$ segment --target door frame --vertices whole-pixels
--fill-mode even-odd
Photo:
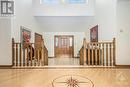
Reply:
[[[68,37],[72,37],[72,58],[74,58],[74,35],[54,35],[54,56],[56,59],[56,37],[62,37],[60,36]]]

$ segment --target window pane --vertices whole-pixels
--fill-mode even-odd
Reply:
[[[59,0],[41,0],[44,2],[42,3],[49,4],[58,4],[59,2]]]
[[[86,2],[86,0],[68,0],[69,3],[74,4],[85,4]]]

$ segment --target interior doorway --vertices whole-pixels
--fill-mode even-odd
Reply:
[[[72,35],[55,35],[54,38],[54,49],[55,57],[58,58],[73,58],[74,56],[74,36]]]

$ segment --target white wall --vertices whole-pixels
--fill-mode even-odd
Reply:
[[[20,40],[20,26],[24,26],[28,28],[32,31],[32,43],[34,39],[34,32],[36,32],[42,34],[42,29],[41,31],[38,25],[36,19],[35,21],[35,17],[33,17],[32,10],[32,0],[15,0],[15,14],[14,16],[10,18],[9,16],[9,18],[3,17],[0,18],[0,41],[1,39],[0,46],[0,65],[11,65],[12,63],[12,55],[11,57],[12,52],[11,45],[12,45],[11,38],[14,38],[16,42],[19,42]]]
[[[39,25],[39,27],[41,27],[44,32],[83,32],[88,31],[90,25],[88,24],[92,24],[94,19],[93,17],[76,17],[78,16],[71,17],[65,16],[59,17],[53,16],[49,17],[51,16],[47,17],[36,17],[36,19]]]
[[[16,41],[20,41],[20,26],[22,26],[26,27],[30,29],[32,33],[32,39],[31,39],[33,43],[34,39],[34,33],[36,32],[42,34],[42,30],[40,30],[39,26],[36,20],[35,19],[35,18],[32,13],[33,9],[32,8],[32,0],[15,0],[15,14],[14,18],[12,22],[13,28],[11,34],[13,38],[14,36],[15,40]]]
[[[104,40],[111,41],[112,39],[112,38],[116,37],[116,10],[117,0],[95,0],[95,14],[93,22],[91,25],[92,26],[94,26],[98,24],[99,26],[99,40],[102,40],[100,41]],[[86,31],[88,32],[87,34],[89,35],[90,34],[90,30]]]
[[[54,35],[74,35],[74,56],[77,57],[78,52],[81,48],[83,44],[83,39],[85,36],[84,32],[44,32],[43,35],[45,40],[45,44],[48,49],[49,55],[49,57],[54,57]]]
[[[11,18],[9,17],[10,18],[6,17],[0,17],[0,65],[11,65],[12,63],[11,46],[12,48],[11,41]]]
[[[73,4],[63,3],[51,5],[53,4],[50,5],[46,4],[40,4],[40,0],[33,0],[33,6],[34,12],[32,13],[36,16],[94,16],[95,12],[94,14],[94,1],[96,0],[88,0],[88,3],[86,4],[80,4],[82,5],[78,4]],[[58,1],[62,1],[64,0],[60,0]]]
[[[130,30],[130,0],[120,0],[118,1],[117,10],[117,30],[118,28],[117,33],[117,42],[118,40],[117,47],[117,55],[118,61],[117,59],[117,64],[124,65],[130,65],[130,32],[129,34]]]

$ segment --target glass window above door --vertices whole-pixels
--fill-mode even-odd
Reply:
[[[42,0],[40,1],[44,4],[56,4],[63,3],[66,4],[64,3],[69,4],[83,4],[87,3],[88,0]]]
[[[86,2],[86,0],[66,0],[69,2],[67,3],[74,4],[85,4]]]
[[[59,4],[60,0],[42,0],[42,3],[47,4]]]

